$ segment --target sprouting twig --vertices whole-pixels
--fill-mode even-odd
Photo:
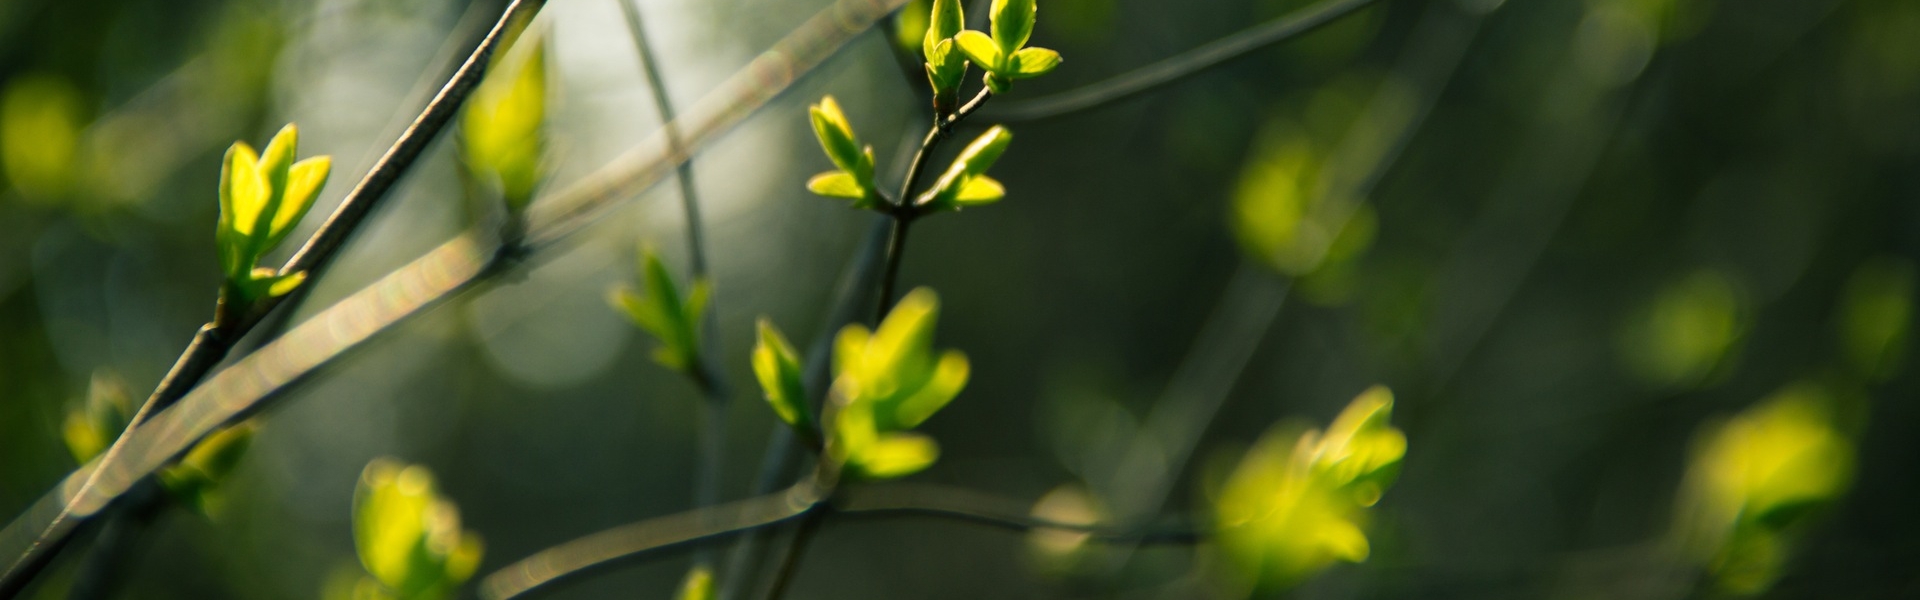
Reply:
[[[375,334],[499,271],[497,243],[489,234],[469,233],[450,242],[334,306],[189,392],[185,386],[168,387],[180,405],[154,412],[115,443],[124,449],[97,458],[68,476],[0,532],[0,560],[7,560],[0,575],[0,599],[15,594],[80,522],[88,518],[218,426],[255,411],[289,385],[359,345]],[[841,0],[807,22],[728,81],[688,119],[692,125],[681,130],[690,147],[696,147],[732,127],[813,68],[901,0],[875,3]],[[511,252],[513,256],[532,255],[590,224],[597,215],[663,178],[677,165],[662,139],[653,138],[569,187],[545,196],[530,208],[530,230],[524,246]],[[368,202],[384,193],[430,135],[454,113],[500,36],[496,32],[457,74],[423,115],[343,204],[364,216]],[[316,237],[288,267],[312,267],[342,244],[344,233]],[[538,7],[539,0],[519,0],[509,7],[507,20]],[[337,231],[359,218],[337,214],[321,232]],[[217,360],[200,365],[204,376]]]

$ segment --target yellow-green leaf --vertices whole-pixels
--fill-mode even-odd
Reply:
[[[1061,64],[1062,58],[1056,51],[1043,48],[1024,48],[1013,54],[1008,66],[1007,75],[1012,78],[1020,79],[1037,77],[1053,70]]]
[[[991,5],[990,22],[990,30],[1001,55],[1010,55],[1025,46],[1033,29],[1036,13],[1035,0],[994,0]]]
[[[807,182],[807,189],[817,195],[858,200],[867,197],[868,190],[852,174],[845,171],[831,171],[816,175]]]
[[[758,321],[758,340],[751,357],[753,369],[767,401],[781,420],[798,430],[811,430],[814,425],[803,384],[802,369],[797,353],[769,319],[763,318]]]
[[[988,71],[996,71],[1001,69],[1002,53],[991,38],[985,34],[977,31],[967,30],[959,33],[953,37],[954,42],[972,63]]]
[[[1004,198],[1005,194],[1004,186],[1000,182],[984,175],[979,175],[967,179],[960,189],[955,198],[956,208],[984,205],[996,202]]]
[[[938,446],[930,437],[912,433],[894,433],[882,436],[864,449],[853,461],[862,475],[870,479],[891,479],[913,474],[930,466],[937,460],[939,453]]]

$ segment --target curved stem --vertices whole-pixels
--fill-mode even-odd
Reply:
[[[1263,48],[1299,37],[1373,3],[1378,0],[1331,0],[1326,2],[1242,31],[1186,52],[1099,82],[1071,90],[1003,106],[989,115],[993,120],[1008,122],[1031,121],[1056,117],[1100,107],[1164,87]]]

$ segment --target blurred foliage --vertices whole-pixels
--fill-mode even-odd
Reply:
[[[701,337],[699,332],[711,293],[711,286],[705,280],[696,280],[684,294],[652,248],[644,246],[639,254],[638,271],[643,283],[638,290],[631,287],[620,287],[613,290],[610,301],[634,323],[654,337],[659,343],[652,357],[657,363],[699,381],[704,381],[701,363]]]
[[[891,310],[874,331],[857,324],[842,328],[835,341],[833,353],[834,382],[830,394],[832,405],[827,412],[827,451],[830,459],[844,466],[850,476],[866,479],[888,479],[909,475],[931,466],[938,457],[938,446],[930,436],[909,431],[936,413],[964,389],[970,374],[970,362],[959,350],[944,350],[936,355],[932,346],[934,328],[939,316],[939,299],[931,289],[919,288],[908,293]]]
[[[1882,258],[1860,266],[1848,280],[1841,299],[1840,339],[1845,355],[1857,372],[1870,379],[1883,380],[1895,375],[1904,358],[1916,299],[1914,267],[1911,262],[1898,259]]]
[[[1220,492],[1214,510],[1216,540],[1235,585],[1251,593],[1266,594],[1295,585],[1337,561],[1362,562],[1372,553],[1364,530],[1369,512],[1396,477],[1408,444],[1404,433],[1388,424],[1393,402],[1392,392],[1376,385],[1357,396],[1324,431],[1282,424],[1269,429],[1233,470]]]
[[[467,173],[478,180],[482,188],[503,199],[511,212],[521,211],[531,202],[547,170],[544,163],[547,146],[546,123],[549,99],[547,35],[538,30],[527,32],[527,23],[515,23],[507,50],[495,54],[487,76],[465,105],[459,128]]]
[[[1681,389],[1708,384],[1737,349],[1749,318],[1740,292],[1730,280],[1718,272],[1703,270],[1668,285],[1626,326],[1620,348],[1621,357],[1632,373],[1651,386],[1663,389]]]
[[[352,588],[352,599],[385,598],[400,600],[432,600],[450,597],[476,571],[484,549],[478,535],[462,529],[458,508],[438,492],[433,476],[425,467],[404,464],[390,459],[380,459],[368,464],[355,489],[353,511],[354,537],[360,560],[370,575]]]
[[[1849,486],[1855,462],[1853,440],[1834,420],[1831,394],[1816,384],[1798,382],[1725,421],[1708,423],[1699,433],[1683,487],[1677,529],[1687,551],[1708,571],[1714,588],[1736,595],[1755,595],[1766,591],[1780,576],[1798,538],[1813,515],[1836,500]]]
[[[1298,597],[1658,597],[1651,583],[1698,571],[1708,592],[1764,589],[1773,598],[1886,597],[1909,593],[1920,531],[1913,337],[1920,159],[1920,4],[1909,0],[1567,0],[1381,2],[1301,37],[1133,99],[1061,118],[1019,123],[1021,151],[991,175],[1023,200],[916,228],[900,285],[937,285],[948,304],[940,339],[966,351],[968,400],[915,427],[886,429],[874,399],[872,439],[906,436],[891,471],[1032,500],[1035,515],[1069,521],[1127,517],[1142,480],[1218,483],[1211,494],[1170,494],[1160,511],[1188,515],[1220,501],[1237,463],[1287,464],[1305,428],[1265,430],[1284,415],[1332,413],[1354,388],[1384,380],[1400,394],[1393,421],[1421,446],[1383,505],[1326,501],[1316,527],[1352,522],[1367,545],[1366,564],[1311,569],[1280,541],[1245,541],[1296,574]],[[0,3],[0,510],[13,515],[110,442],[206,316],[226,264],[207,242],[225,149],[299,121],[302,150],[338,158],[336,178],[357,179],[437,87],[501,2],[22,0]],[[637,277],[632,293],[665,306],[630,262],[635,241],[680,242],[678,210],[648,192],[520,271],[457,301],[477,310],[430,313],[295,388],[247,429],[188,455],[191,477],[216,480],[220,519],[160,519],[125,583],[130,595],[164,598],[394,597],[364,566],[330,572],[359,542],[344,511],[367,460],[388,453],[427,460],[461,501],[462,526],[487,533],[490,558],[516,559],[571,535],[685,508],[686,461],[695,410],[682,376],[637,366],[661,345],[599,303],[608,286]],[[766,429],[777,419],[829,433],[858,422],[805,411],[799,374],[829,301],[870,215],[803,198],[794,184],[823,169],[851,175],[821,189],[846,196],[891,189],[928,119],[920,64],[904,78],[880,44],[856,44],[697,158],[715,279],[728,291],[710,325],[718,347],[697,348],[727,382],[759,378],[772,410],[731,403],[724,490],[748,490]],[[290,324],[470,225],[460,198],[527,203],[548,183],[567,183],[655,132],[643,79],[611,2],[554,3],[498,61],[453,142],[433,145]],[[1227,551],[1098,544],[1057,530],[1021,538],[914,520],[836,527],[808,558],[794,597],[1209,597],[1212,566],[1239,578]],[[928,160],[928,184],[998,108],[1115,77],[1321,0],[1039,0],[1029,37],[1075,61],[994,100]],[[825,2],[643,2],[670,85],[687,108]],[[1237,375],[1205,361],[1200,332],[1237,323],[1235,267],[1245,262],[1292,280],[1291,293]],[[555,597],[668,596],[692,580],[682,562],[611,570]],[[828,91],[862,124],[850,154],[823,166],[800,114]],[[1175,394],[1193,380],[1219,384],[1221,410],[1198,434],[1168,427],[1199,400]],[[902,14],[890,39],[916,64],[928,50],[931,0]],[[1000,57],[987,17],[1021,3],[960,2]],[[64,555],[38,597],[60,596],[82,562]],[[924,345],[918,375],[938,374],[942,351]],[[1174,461],[1189,433],[1199,454],[1228,461]],[[312,200],[322,212],[349,188],[337,182]],[[982,83],[968,68],[953,100],[967,99]],[[697,283],[681,279],[672,293],[684,310]],[[1260,438],[1265,460],[1230,442]]]
[[[158,472],[159,481],[173,497],[202,515],[215,516],[221,511],[222,499],[220,487],[236,468],[255,435],[256,426],[249,420],[217,429],[192,447],[178,460]],[[107,450],[126,428],[136,409],[123,379],[110,371],[95,371],[85,399],[67,413],[62,432],[68,449],[78,465],[84,465]]]

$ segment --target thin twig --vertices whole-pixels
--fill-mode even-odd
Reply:
[[[692,158],[678,130],[675,111],[656,57],[647,35],[643,17],[636,0],[614,0],[621,6],[651,94],[660,116],[665,137],[673,160],[679,163],[676,174],[684,214],[693,280],[712,286],[713,281],[706,255],[704,228],[694,179]],[[700,411],[700,436],[694,480],[693,503],[696,508],[718,503],[725,451],[727,391],[716,357],[719,351],[718,319],[712,293],[704,310],[697,368],[701,371],[700,386],[705,398]],[[710,550],[702,549],[695,557],[695,567],[713,568],[715,558]]]
[[[886,211],[893,221],[885,261],[885,267],[873,323],[875,327],[891,308],[899,270],[904,254],[908,230],[912,222],[921,214],[913,193],[921,174],[939,143],[949,136],[955,127],[983,106],[994,95],[990,89],[983,86],[975,97],[951,115],[943,117],[937,115],[915,154],[903,179],[895,202]]]
[[[1015,531],[1055,530],[1088,534],[1088,540],[1106,543],[1191,544],[1204,540],[1205,534],[1186,528],[1118,527],[1101,523],[1063,522],[1024,515],[1020,510],[1026,503],[964,488],[915,484],[887,484],[853,487],[839,496],[829,496],[810,479],[780,492],[636,522],[594,533],[541,551],[490,574],[480,584],[480,597],[491,600],[525,597],[623,562],[638,559],[671,549],[710,544],[741,535],[765,530],[798,520],[796,538],[804,539],[829,518],[924,517]],[[771,584],[772,598],[789,585],[800,555],[794,552],[783,558],[781,572]]]
[[[1031,121],[1056,117],[1100,107],[1167,86],[1211,68],[1269,46],[1303,35],[1373,3],[1378,0],[1332,0],[1239,32],[1189,51],[1099,82],[1071,90],[1020,102],[1010,102],[989,113],[988,118],[1001,122]]]

